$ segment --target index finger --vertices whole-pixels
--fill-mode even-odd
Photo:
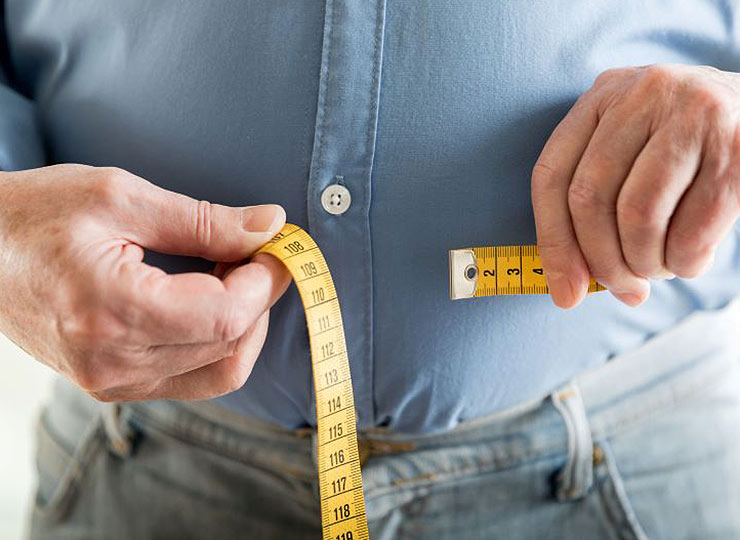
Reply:
[[[201,273],[167,274],[161,270],[141,262],[130,261],[123,263],[113,284],[118,305],[122,306],[120,315],[136,332],[147,345],[161,345],[224,342],[233,341],[245,333],[265,311],[269,309],[282,294],[290,282],[289,275],[280,262],[271,258],[260,258],[233,270],[223,281],[212,275]]]
[[[571,218],[568,203],[568,189],[579,162],[598,123],[598,114],[596,108],[590,104],[586,98],[581,97],[553,132],[542,151],[533,169],[531,187],[531,192],[537,235],[537,241],[547,281],[553,301],[557,306],[568,309],[578,305],[588,291],[589,270],[578,244]]]

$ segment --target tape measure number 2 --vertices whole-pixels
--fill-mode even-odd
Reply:
[[[257,252],[270,254],[281,260],[293,277],[303,303],[308,328],[316,399],[318,442],[318,466],[322,524],[324,540],[365,540],[369,538],[366,516],[356,429],[356,418],[350,369],[339,301],[328,266],[318,246],[308,233],[296,225],[286,224],[278,234]]]
[[[543,268],[536,245],[516,245],[512,246],[479,247],[463,249],[449,250],[450,297],[454,300],[459,299],[501,295],[548,294],[549,290],[546,281]],[[591,278],[588,289],[589,293],[606,290],[603,286]]]

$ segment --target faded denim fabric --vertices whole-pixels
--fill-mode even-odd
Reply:
[[[361,455],[366,456],[363,473],[370,532],[373,540],[408,539],[590,539],[740,540],[740,342],[740,305],[737,301],[722,310],[699,312],[641,347],[568,382],[546,399],[523,404],[440,434],[410,436],[375,427],[360,434]],[[31,539],[147,540],[157,538],[320,539],[320,516],[312,429],[291,431],[255,421],[211,403],[176,404],[167,402],[124,405],[117,424],[133,443],[124,452],[118,451],[101,419],[100,404],[76,390],[47,409],[39,427],[39,488],[33,515]]]
[[[579,309],[564,313],[543,296],[450,302],[447,285],[447,250],[466,246],[536,242],[529,190],[531,167],[553,127],[600,72],[610,67],[661,62],[703,63],[727,70],[740,69],[737,3],[718,0],[580,0],[486,1],[464,0],[222,0],[206,2],[163,0],[5,0],[8,86],[0,90],[0,166],[12,170],[48,161],[120,166],[169,189],[230,206],[274,202],[286,207],[289,220],[308,229],[320,245],[332,269],[343,310],[360,425],[365,428],[382,425],[407,434],[440,431],[547,394],[581,372],[637,346],[698,310],[721,307],[740,290],[737,231],[721,246],[712,273],[698,280],[656,283],[650,300],[637,310],[624,306],[605,293],[589,297]],[[316,423],[303,311],[294,287],[272,312],[268,342],[246,386],[218,402],[237,412],[291,429]],[[340,181],[351,191],[352,205],[344,215],[332,216],[320,206],[321,190]],[[152,256],[148,259],[172,271],[211,267],[202,261]]]

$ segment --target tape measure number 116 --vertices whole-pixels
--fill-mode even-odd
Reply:
[[[296,225],[286,224],[280,232],[257,252],[271,254],[283,262],[293,277],[303,304],[308,327],[316,401],[317,423],[317,459],[322,523],[324,540],[365,540],[369,538],[366,516],[356,429],[356,418],[350,369],[339,301],[328,266],[318,246],[308,233]]]
[[[335,287],[326,261],[318,246],[308,233],[296,225],[286,224],[280,232],[257,252],[271,254],[283,262],[293,277],[304,307],[310,344],[317,416],[317,459],[323,540],[369,540],[365,510],[352,382],[341,311]],[[536,246],[499,246],[453,250],[449,252],[450,272],[450,294],[453,299],[509,294],[544,294],[549,293]],[[603,286],[591,280],[589,292],[604,290]]]

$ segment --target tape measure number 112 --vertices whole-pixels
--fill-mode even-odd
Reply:
[[[317,459],[323,540],[369,540],[365,508],[357,434],[356,417],[350,368],[340,307],[335,287],[326,261],[318,246],[308,233],[296,225],[286,224],[280,232],[257,252],[271,254],[283,262],[293,277],[304,307],[309,336],[316,401],[317,423]],[[509,294],[544,294],[549,293],[536,246],[499,246],[453,250],[449,252],[450,272],[450,294],[453,299]],[[589,292],[604,290],[603,286],[591,280]]]
[[[324,540],[369,540],[356,431],[356,418],[350,369],[339,301],[328,266],[318,246],[308,233],[296,225],[286,224],[280,232],[257,252],[271,254],[283,262],[293,277],[303,304],[307,322],[311,353],[317,417],[317,459],[323,536]]]

